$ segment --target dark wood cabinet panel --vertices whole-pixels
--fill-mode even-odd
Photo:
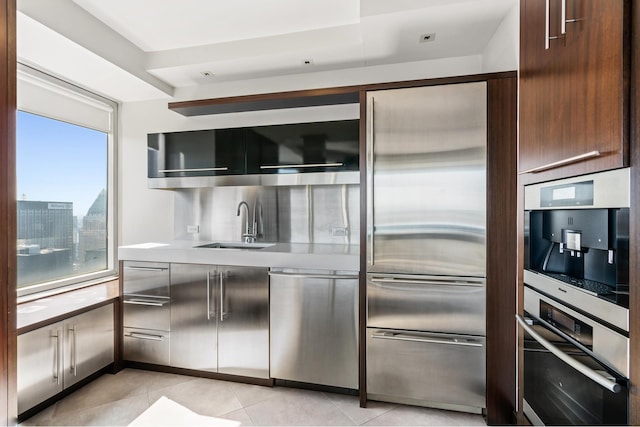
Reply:
[[[519,173],[529,175],[525,181],[533,182],[628,166],[628,69],[629,64],[628,45],[628,0],[549,0],[549,12],[546,0],[521,0],[520,117]],[[567,20],[566,33],[562,34],[562,18]],[[550,37],[548,48],[545,47],[545,37]],[[566,6],[566,15],[562,14],[563,2]]]

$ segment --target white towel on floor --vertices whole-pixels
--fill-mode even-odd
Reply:
[[[157,426],[186,426],[219,427],[237,427],[242,423],[234,421],[200,415],[173,401],[164,396],[162,396],[134,420],[128,425],[134,427]]]

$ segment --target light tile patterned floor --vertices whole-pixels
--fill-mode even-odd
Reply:
[[[481,416],[448,411],[369,401],[367,408],[360,408],[358,398],[354,396],[281,387],[266,387],[139,370],[126,369],[115,375],[105,375],[22,423],[21,426],[52,425],[83,426],[126,426],[161,396],[165,396],[199,414],[238,421],[247,426],[299,426],[306,425],[321,426],[338,425],[345,426],[362,425],[385,426],[439,426],[448,425],[481,426],[486,424]]]

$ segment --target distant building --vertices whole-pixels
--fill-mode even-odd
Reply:
[[[103,189],[98,196],[82,220],[82,227],[79,231],[79,235],[78,242],[79,246],[78,257],[80,263],[84,264],[83,271],[95,271],[106,267],[107,244],[106,240],[107,232],[107,195],[105,190]]]
[[[17,236],[17,246],[18,287],[57,279],[69,275],[73,269],[73,203],[66,202],[29,201],[18,200],[17,205],[17,221],[18,225]]]

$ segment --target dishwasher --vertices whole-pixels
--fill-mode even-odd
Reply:
[[[270,277],[270,374],[271,378],[352,389],[358,389],[358,272],[348,271],[285,269],[272,268],[269,273]]]

